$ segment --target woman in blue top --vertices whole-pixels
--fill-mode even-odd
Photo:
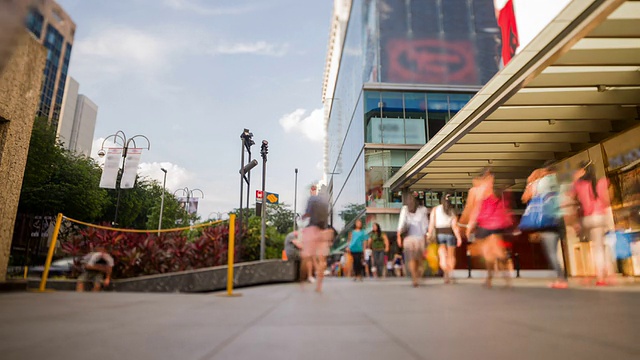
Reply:
[[[365,230],[363,230],[363,225],[362,221],[358,219],[355,223],[354,228],[355,229],[350,232],[349,237],[348,248],[353,258],[353,266],[355,274],[355,280],[363,281],[363,259],[364,243],[368,240],[369,236]]]

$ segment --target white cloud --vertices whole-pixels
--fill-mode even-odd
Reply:
[[[164,172],[160,169],[163,168],[167,170],[167,178],[166,187],[169,191],[173,191],[189,186],[194,178],[194,174],[183,168],[178,165],[168,162],[158,162],[146,163],[144,162],[139,165],[138,175],[141,176],[156,180],[162,185],[164,178]]]
[[[177,10],[194,12],[201,15],[208,15],[212,16],[225,15],[236,15],[248,13],[260,10],[260,9],[264,8],[264,5],[254,4],[249,4],[232,6],[222,7],[207,6],[196,0],[165,0],[164,3],[167,6]]]
[[[138,72],[159,70],[167,67],[169,63],[169,56],[174,49],[166,44],[174,43],[148,32],[133,28],[122,26],[110,26],[85,38],[75,41],[73,57],[75,66],[79,66],[85,71],[99,72],[113,74],[120,74],[126,70],[130,70]]]
[[[304,109],[298,109],[291,113],[283,116],[279,121],[280,124],[287,133],[297,132],[302,134],[311,140],[317,142],[321,142],[325,139],[324,118],[324,110],[322,108],[311,111],[307,116],[307,111]]]
[[[287,53],[289,46],[288,44],[274,44],[263,41],[259,41],[251,43],[243,43],[221,44],[214,47],[213,49],[207,52],[212,55],[219,54],[227,55],[244,54],[248,54],[272,56],[280,57],[285,55]]]

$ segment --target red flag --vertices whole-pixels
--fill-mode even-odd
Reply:
[[[519,44],[518,34],[514,9],[513,0],[508,0],[504,7],[499,10],[498,23],[501,29],[502,41],[502,55],[504,66],[508,63],[515,54]]]

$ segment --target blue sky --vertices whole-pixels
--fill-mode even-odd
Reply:
[[[87,95],[99,106],[93,154],[97,153],[104,137],[121,129],[129,136],[144,134],[151,140],[151,149],[143,153],[140,174],[162,181],[161,167],[168,168],[167,188],[172,191],[185,187],[204,190],[205,198],[201,200],[199,213],[204,219],[213,212],[225,212],[239,205],[240,134],[245,126],[255,134],[254,157],[258,157],[260,140],[267,139],[270,143],[267,176],[267,191],[279,193],[283,202],[293,204],[294,167],[299,169],[298,209],[304,206],[308,185],[322,178],[323,135],[323,117],[321,93],[333,0],[141,0],[115,1],[58,0],[78,25],[69,72],[80,84],[80,93]],[[568,0],[514,0],[522,48],[567,4]],[[251,189],[260,187],[260,168],[255,168]]]
[[[151,140],[151,149],[143,153],[140,173],[153,178],[162,179],[161,166],[168,167],[167,187],[172,191],[185,187],[203,189],[205,196],[200,205],[200,215],[205,218],[213,211],[227,211],[239,205],[240,134],[245,126],[255,134],[254,157],[259,155],[259,144],[264,138],[270,142],[267,175],[267,190],[281,194],[281,201],[293,204],[294,168],[299,168],[299,208],[303,203],[307,185],[322,178],[322,132],[321,89],[333,1],[265,0],[254,1],[154,0],[104,1],[58,0],[78,25],[69,72],[80,84],[80,92],[90,97],[99,107],[93,153],[96,154],[103,137],[122,129],[127,135],[144,134]],[[260,186],[260,168],[255,168],[252,180],[252,190]]]

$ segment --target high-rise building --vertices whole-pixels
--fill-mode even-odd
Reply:
[[[68,14],[53,0],[38,0],[32,2],[32,6],[27,16],[26,25],[31,32],[47,50],[47,56],[40,100],[37,116],[41,116],[49,118],[53,125],[57,126],[60,116],[67,74],[76,26]]]
[[[58,139],[63,142],[65,148],[77,154],[89,156],[91,150],[94,134],[96,122],[98,107],[93,101],[86,96],[79,93],[79,83],[73,78],[69,76],[66,82],[66,87],[62,105],[62,110],[57,130]]]
[[[325,172],[332,209],[332,223],[339,231],[348,229],[355,218],[366,214],[368,223],[379,222],[383,231],[395,231],[401,205],[401,194],[383,189],[383,184],[431,139],[438,136],[439,131],[497,71],[500,58],[500,38],[493,0],[335,0],[323,90],[327,136],[325,147]],[[416,193],[427,206],[433,206],[439,196],[438,189],[425,189]],[[464,188],[453,198],[462,199]]]

